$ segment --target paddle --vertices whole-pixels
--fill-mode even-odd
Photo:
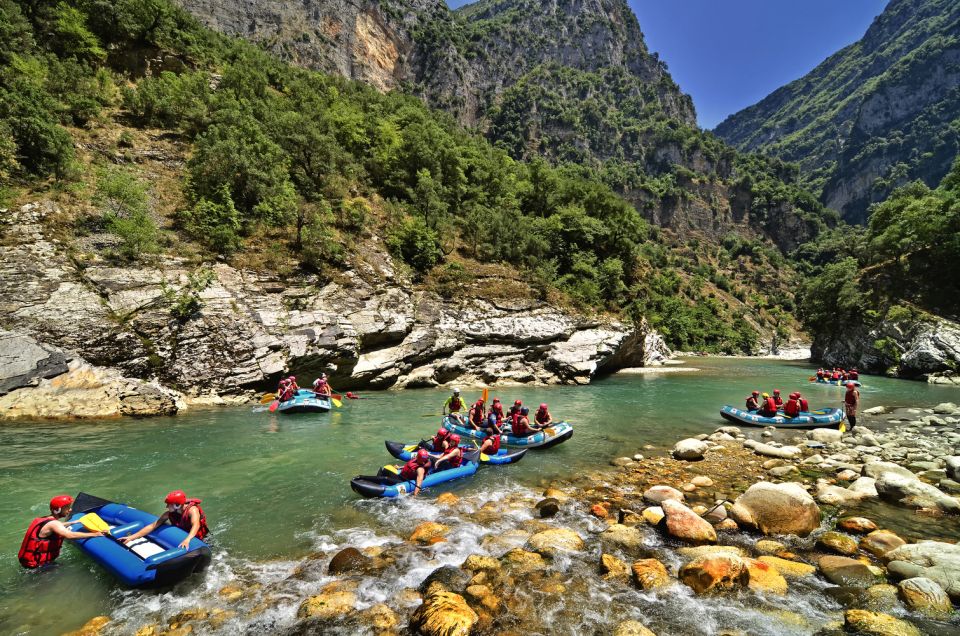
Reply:
[[[95,532],[102,532],[103,536],[112,540],[124,548],[132,551],[131,547],[110,533],[110,525],[95,513],[91,512],[83,515],[80,519],[71,523],[78,523],[84,526],[88,531]]]
[[[273,401],[277,398],[276,394],[272,393],[266,393],[261,397],[260,402],[262,404],[267,404]]]
[[[331,396],[331,401],[334,406],[338,408],[342,408],[342,403],[339,399],[332,397]]]

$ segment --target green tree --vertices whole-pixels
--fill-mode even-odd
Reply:
[[[120,254],[123,258],[134,260],[159,251],[159,233],[155,223],[149,214],[149,199],[146,186],[130,173],[121,168],[102,169],[98,174],[97,185],[94,200],[102,210],[109,231],[122,239]]]
[[[211,198],[201,197],[192,208],[180,212],[180,218],[185,229],[202,244],[220,254],[230,255],[241,247],[240,231],[241,225],[240,215],[233,203],[228,186],[224,183]]]

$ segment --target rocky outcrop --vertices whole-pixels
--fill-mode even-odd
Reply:
[[[118,376],[175,388],[195,400],[209,394],[242,395],[273,388],[281,373],[290,372],[311,378],[325,370],[338,389],[434,386],[449,383],[588,383],[592,377],[625,366],[639,366],[663,351],[662,341],[649,331],[612,320],[573,314],[531,299],[447,300],[432,292],[415,288],[391,267],[389,257],[382,252],[330,283],[307,276],[282,279],[217,263],[197,269],[178,259],[162,258],[150,265],[122,268],[97,260],[79,263],[44,235],[43,218],[58,213],[52,204],[32,204],[12,213],[3,228],[6,240],[0,250],[0,327],[17,325],[17,335],[2,334],[4,381],[9,387],[40,382],[41,377],[63,371],[66,359],[117,370]],[[141,412],[135,398],[119,391],[128,411]]]
[[[835,332],[817,334],[812,349],[812,357],[830,366],[854,367],[867,372],[891,375],[904,378],[925,380],[932,383],[960,385],[960,375],[956,374],[960,366],[960,324],[946,319],[929,317],[906,324],[883,323],[874,326],[852,323],[839,326]]]

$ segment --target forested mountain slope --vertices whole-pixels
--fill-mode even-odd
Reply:
[[[960,148],[960,4],[954,0],[892,0],[860,40],[830,57],[807,75],[777,90],[757,104],[729,117],[716,128],[716,134],[742,151],[756,151],[801,165],[802,184],[817,194],[823,203],[853,223],[865,223],[870,204],[883,200],[896,188],[917,179],[934,188],[947,173]]]

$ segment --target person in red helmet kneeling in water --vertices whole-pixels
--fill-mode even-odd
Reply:
[[[135,533],[119,539],[120,542],[126,544],[148,534],[164,523],[168,522],[172,525],[186,531],[188,535],[177,547],[187,549],[191,539],[195,537],[202,540],[209,534],[205,516],[200,504],[201,499],[188,499],[183,491],[177,490],[171,492],[166,496],[165,501],[167,508],[155,521]]]
[[[463,452],[459,445],[461,440],[458,434],[453,433],[448,436],[449,448],[443,455],[435,460],[434,465],[435,471],[451,468],[456,468],[461,465],[463,458]]]
[[[401,469],[399,474],[401,479],[408,481],[415,480],[415,487],[412,494],[417,496],[421,491],[424,477],[430,472],[430,468],[431,460],[429,452],[425,449],[419,449],[416,455],[407,462]]]
[[[72,512],[73,499],[68,495],[60,495],[50,499],[49,506],[51,515],[35,518],[31,523],[27,530],[18,553],[18,559],[22,567],[30,569],[38,568],[53,562],[59,555],[64,539],[82,539],[102,536],[102,532],[75,532],[67,528],[61,520],[69,517]]]

